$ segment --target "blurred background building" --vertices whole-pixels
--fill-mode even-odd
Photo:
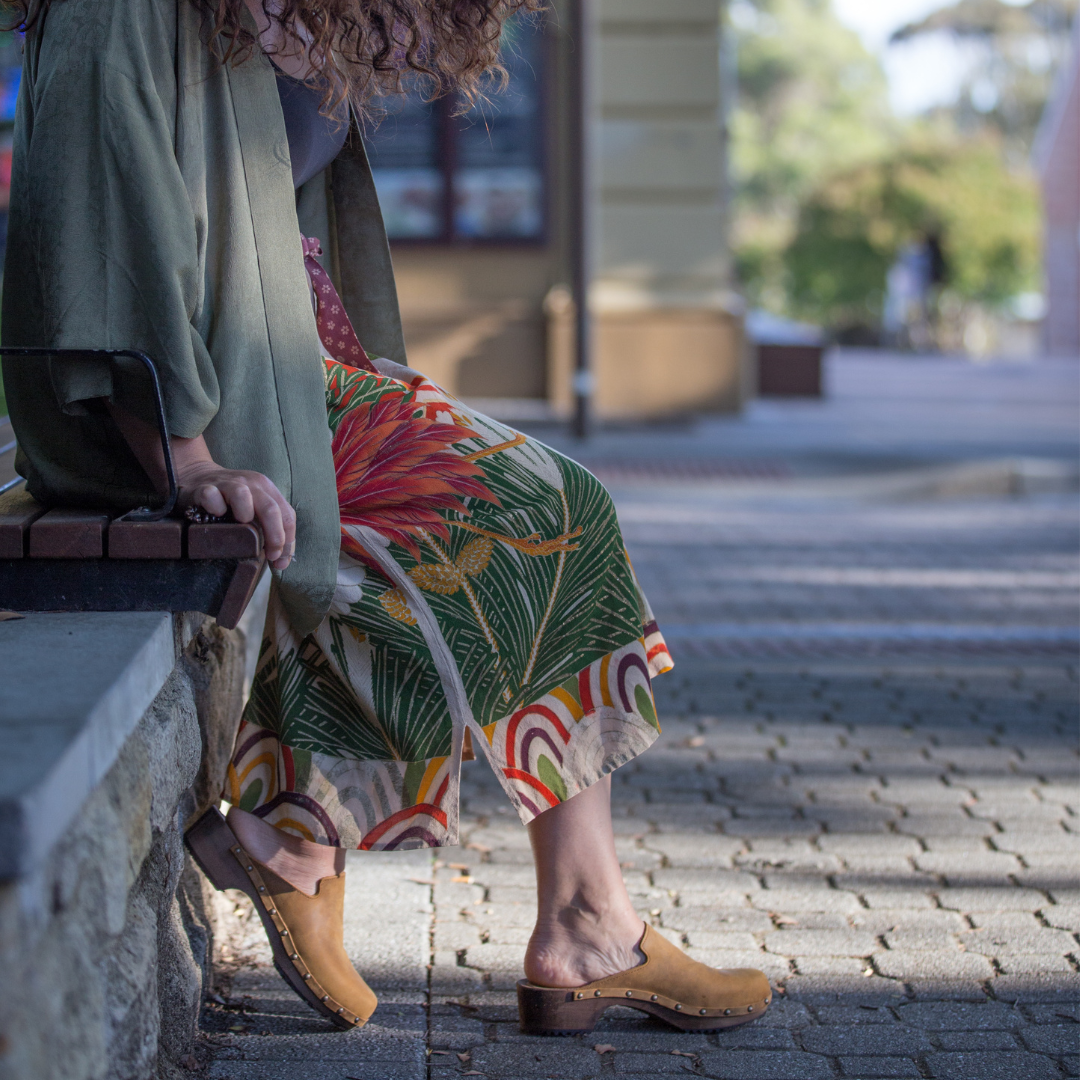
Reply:
[[[1044,220],[1044,259],[1047,302],[1043,332],[1044,349],[1050,355],[1073,356],[1080,354],[1080,22],[1079,18],[1074,25],[1072,62],[1062,68],[1053,94],[1047,106],[1037,137],[1034,158],[1040,174]]]
[[[582,44],[571,29],[578,0],[551,0],[542,16],[516,18],[507,25],[502,50],[509,85],[467,109],[456,99],[427,101],[419,88],[405,100],[380,102],[366,128],[370,154],[391,237],[411,361],[449,389],[512,421],[561,419],[573,408],[572,201],[575,175],[573,66],[582,47],[589,82],[587,218],[593,269],[593,414],[601,420],[663,419],[710,411],[738,411],[753,394],[821,392],[811,354],[836,343],[989,359],[1080,353],[1080,169],[1075,0],[663,0],[584,0],[593,31]],[[19,40],[0,34],[0,244],[6,222],[11,128],[19,79]]]
[[[540,18],[516,18],[507,28],[502,52],[510,81],[507,90],[463,113],[453,99],[426,104],[418,92],[371,127],[368,144],[390,233],[411,361],[455,393],[483,401],[490,412],[521,419],[568,415],[573,401],[573,302],[570,292],[573,171],[571,65],[575,48],[567,2],[559,0]],[[597,105],[589,121],[592,186],[587,197],[595,276],[591,305],[594,315],[593,408],[600,418],[658,417],[711,408],[738,409],[745,381],[740,302],[733,290],[727,233],[721,16],[716,0],[607,0],[590,8],[592,41],[587,63]]]

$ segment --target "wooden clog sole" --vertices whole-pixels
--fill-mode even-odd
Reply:
[[[772,998],[738,1009],[690,1009],[640,990],[626,990],[612,988],[586,996],[572,989],[540,987],[522,979],[517,985],[520,1026],[525,1034],[572,1035],[591,1032],[606,1009],[616,1005],[628,1007],[650,1014],[683,1031],[710,1032],[738,1026],[757,1019],[766,1012]]]

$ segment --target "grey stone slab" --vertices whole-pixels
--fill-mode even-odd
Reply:
[[[1075,1054],[1080,1053],[1080,1024],[1039,1025],[1023,1029],[1020,1033],[1020,1038],[1026,1049],[1036,1053],[1055,1055]]]
[[[817,1006],[843,1003],[850,1006],[864,1005],[875,1006],[900,1003],[907,995],[904,984],[899,981],[872,975],[815,975],[811,976],[797,975],[786,980],[785,987],[787,997],[794,1001],[801,1001]]]
[[[605,1013],[594,1032],[581,1038],[584,1046],[611,1045],[618,1051],[671,1055],[674,1050],[697,1053],[711,1049],[710,1039],[708,1035],[681,1032],[649,1019],[644,1019],[643,1014],[629,1010],[622,1010],[628,1017],[611,1010]]]
[[[411,1035],[369,1029],[370,1024],[355,1032],[339,1032],[323,1024],[323,1032],[304,1035],[255,1034],[234,1038],[232,1048],[237,1055],[233,1060],[267,1062],[298,1062],[315,1060],[330,1063],[363,1061],[422,1064],[426,1055],[423,1029]]]
[[[1043,975],[1073,973],[1075,969],[1071,961],[1066,956],[1051,954],[1035,954],[1001,953],[996,955],[995,962],[1004,976]]]
[[[921,1077],[922,1074],[917,1063],[909,1058],[894,1056],[869,1056],[865,1057],[840,1057],[839,1063],[844,1076],[869,1080],[903,1080],[910,1077]]]
[[[1022,1003],[1027,1002],[1056,1002],[1067,1003],[1075,1001],[1080,997],[1080,974],[1074,971],[1043,974],[1032,974],[1002,975],[994,980],[992,986],[994,995],[1002,1001]]]
[[[961,978],[953,976],[945,977],[909,978],[905,980],[911,998],[918,1001],[983,1003],[988,999],[987,980],[976,978]]]
[[[733,1050],[725,1052],[701,1054],[702,1072],[709,1077],[721,1077],[725,1080],[831,1080],[834,1075],[827,1058],[796,1051],[779,1052],[762,1050],[758,1051]]]
[[[945,888],[938,892],[939,902],[943,908],[966,912],[989,911],[1037,911],[1046,904],[1046,896],[1036,890],[1004,885],[978,888]]]
[[[815,1012],[819,1023],[826,1025],[878,1025],[883,1024],[896,1025],[898,1022],[890,1009],[882,1007],[838,1005],[834,1006],[824,1005],[816,1008]]]
[[[866,957],[880,947],[872,935],[854,931],[787,929],[766,934],[764,940],[767,951],[781,955],[793,956]]]
[[[948,1051],[1014,1051],[1022,1049],[1013,1034],[1007,1031],[994,1031],[979,1030],[975,1031],[963,1031],[941,1032],[935,1035],[935,1040],[939,1048]]]
[[[855,893],[828,888],[810,889],[783,889],[773,888],[750,894],[750,900],[753,906],[763,910],[795,915],[804,912],[850,913],[863,909]]]
[[[931,1076],[938,1080],[1040,1080],[1057,1080],[1060,1074],[1054,1062],[1044,1056],[1017,1052],[973,1052],[945,1052],[929,1055],[925,1060]]]
[[[799,1040],[804,1050],[830,1056],[857,1055],[911,1056],[934,1049],[927,1033],[914,1028],[893,1024],[850,1025],[850,1027],[834,1025],[811,1028],[800,1033]]]
[[[524,952],[522,946],[514,945],[481,944],[467,950],[465,957],[465,965],[484,971],[492,972],[496,971],[510,973],[518,979],[523,978],[522,967]]]
[[[688,869],[662,869],[654,872],[652,876],[653,884],[658,888],[677,892],[710,890],[714,892],[749,893],[759,890],[761,886],[757,878],[752,874],[729,870],[717,869]]]
[[[771,1050],[798,1050],[792,1031],[785,1027],[766,1027],[756,1023],[718,1032],[715,1037],[717,1045],[722,1049],[734,1050],[738,1049]],[[771,1012],[775,1007],[770,1007]]]
[[[766,912],[747,907],[734,908],[721,906],[717,908],[701,905],[681,905],[665,909],[661,917],[663,925],[683,931],[701,930],[725,933],[739,931],[752,932],[767,932],[774,929],[773,921]]]
[[[489,1043],[471,1052],[471,1067],[495,1080],[519,1078],[538,1078],[557,1077],[561,1080],[584,1080],[599,1075],[602,1067],[602,1055],[575,1042],[537,1038],[531,1039],[524,1038],[511,1043]]]
[[[958,950],[958,934],[944,929],[912,927],[889,932],[884,935],[885,944],[891,950],[903,952],[945,950],[952,953]]]
[[[617,1075],[621,1074],[653,1076],[675,1073],[685,1074],[690,1071],[688,1058],[670,1053],[665,1054],[630,1052],[620,1052],[615,1054],[603,1054],[605,1061],[610,1058],[612,1067]]]
[[[1014,1030],[1024,1025],[1025,1019],[1021,1013],[1007,1005],[995,1002],[977,1005],[945,1002],[941,1003],[908,1003],[899,1005],[897,1012],[901,1020],[912,1028],[928,1031],[959,1031]]]
[[[303,1063],[289,1062],[270,1063],[217,1060],[211,1063],[205,1075],[211,1080],[427,1080],[427,1062],[420,1064],[383,1062],[327,1063],[320,1061]]]
[[[345,950],[372,987],[378,991],[385,988],[425,991],[427,987],[427,967],[430,957],[429,937],[432,915],[430,886],[421,883],[430,879],[432,858],[430,850],[419,849],[393,852],[350,852],[346,858]]]
[[[0,622],[0,734],[6,749],[0,767],[0,882],[27,875],[43,861],[112,764],[177,663],[172,616],[164,612],[73,612],[69,613],[29,613],[23,619]]]

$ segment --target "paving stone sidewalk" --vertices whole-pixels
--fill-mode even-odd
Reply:
[[[901,1080],[1048,1080],[1080,1075],[1080,805],[1077,684],[1077,499],[1075,494],[898,503],[864,498],[785,502],[768,491],[732,498],[722,484],[626,486],[613,491],[636,568],[672,640],[677,669],[655,684],[664,732],[654,749],[615,773],[615,820],[626,880],[642,918],[693,955],[715,966],[760,966],[777,987],[772,1009],[756,1023],[718,1034],[686,1036],[624,1008],[610,1009],[592,1036],[541,1040],[518,1033],[513,991],[534,914],[533,874],[526,836],[483,761],[465,768],[462,848],[349,856],[347,946],[382,998],[375,1019],[360,1032],[336,1033],[284,989],[251,922],[235,943],[239,971],[205,1014],[204,1075],[220,1080],[515,1080],[687,1075],[726,1080]]]
[[[350,856],[349,951],[382,994],[380,1010],[366,1030],[334,1033],[283,988],[255,934],[224,1006],[210,1004],[206,1018],[209,1076],[222,1080],[533,1078],[694,1075],[722,1080],[933,1077],[937,1080],[1036,1080],[1079,1075],[1080,798],[1077,782],[1077,667],[1068,644],[909,642],[906,653],[876,638],[880,624],[1070,625],[1075,618],[1075,498],[1062,496],[897,506],[858,504],[777,508],[767,501],[732,504],[704,488],[674,501],[639,488],[616,492],[635,564],[664,622],[681,628],[676,670],[656,683],[665,732],[655,749],[615,774],[615,819],[626,879],[642,917],[692,955],[717,966],[760,966],[778,987],[774,1004],[762,1021],[717,1035],[683,1035],[628,1010],[612,1009],[588,1038],[536,1039],[518,1033],[513,991],[533,915],[533,875],[526,837],[484,762],[465,766],[462,848]],[[760,643],[759,656],[731,656],[731,641],[711,641],[705,620],[719,608],[754,625],[855,625],[847,642],[807,635]],[[864,571],[861,586],[820,575],[794,583],[766,569],[831,566]],[[674,506],[682,516],[675,536],[664,516]],[[908,578],[874,572],[900,566],[913,572]]]

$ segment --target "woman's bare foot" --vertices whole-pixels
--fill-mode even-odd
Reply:
[[[608,915],[574,906],[565,910],[556,921],[538,922],[531,936],[525,955],[524,970],[527,979],[538,986],[577,987],[637,966],[644,961],[644,955],[638,947],[644,931],[644,925],[638,917],[613,919]]]
[[[315,843],[287,834],[248,812],[232,807],[227,814],[227,822],[248,854],[300,891],[310,896],[316,895],[319,881],[327,877],[335,876],[345,869],[345,853],[343,849]]]
[[[645,928],[626,891],[615,850],[610,811],[610,777],[606,777],[569,800],[546,811],[530,823],[529,828],[537,874],[538,918],[525,955],[524,975],[536,985],[562,987],[579,986],[637,966],[645,959],[638,946]]]

